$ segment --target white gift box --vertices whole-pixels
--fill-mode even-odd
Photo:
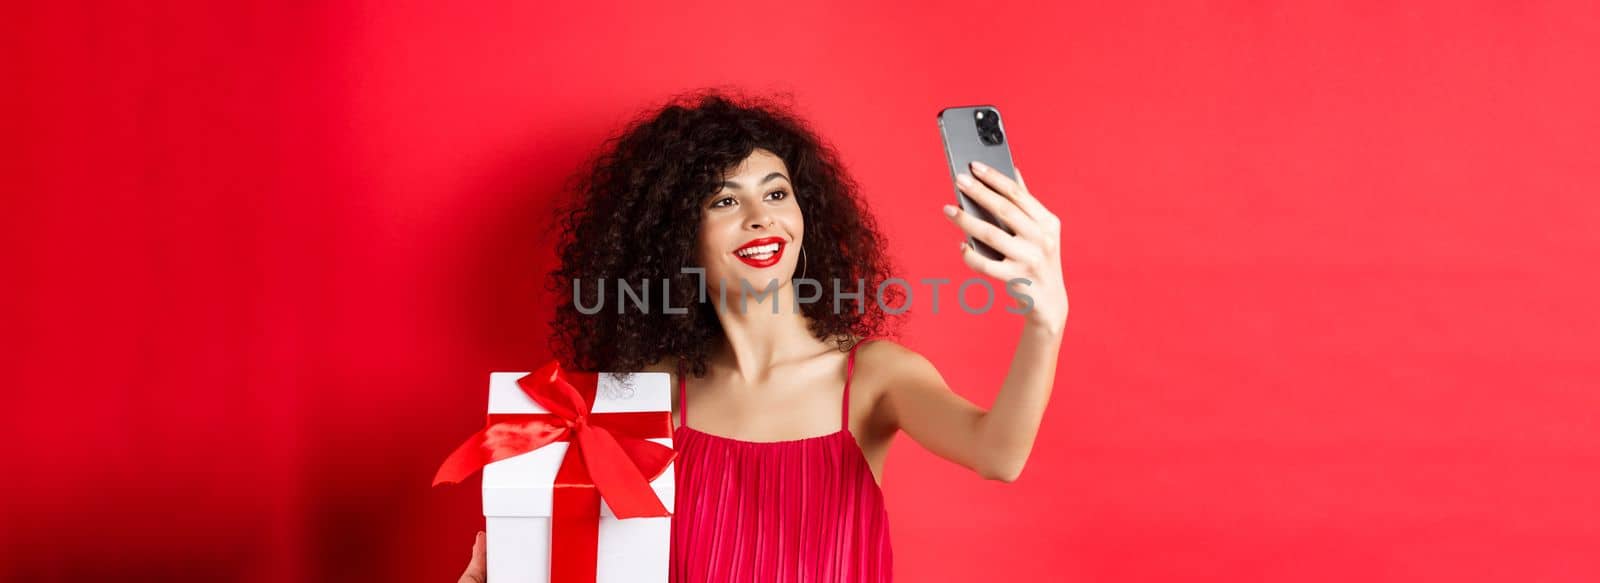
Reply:
[[[560,440],[533,451],[488,464],[483,469],[483,509],[486,521],[488,583],[545,583],[550,582],[552,491],[557,472],[570,444]],[[668,583],[671,524],[671,516],[618,519],[602,499],[597,552],[596,583]],[[670,376],[665,373],[649,372],[627,374],[599,373],[592,414],[659,411],[671,414]],[[522,391],[516,382],[529,372],[493,372],[490,379],[489,412],[493,414],[535,414],[548,412]],[[669,513],[674,508],[674,468],[670,466],[649,484]],[[671,438],[651,438],[655,442],[672,448]]]

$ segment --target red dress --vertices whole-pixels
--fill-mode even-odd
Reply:
[[[750,442],[701,432],[687,426],[686,380],[680,368],[680,423],[674,433],[676,485],[675,512],[672,521],[670,575],[671,583],[872,583],[892,581],[892,558],[888,522],[882,494],[848,424],[849,382],[856,356],[854,347],[849,354],[843,400],[842,429],[832,434],[775,442]]]

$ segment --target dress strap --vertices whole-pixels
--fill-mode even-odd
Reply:
[[[856,351],[860,346],[866,342],[865,338],[854,345],[849,353],[847,360],[847,371],[846,380],[844,385],[842,411],[841,416],[842,430],[849,430],[849,404],[850,406],[849,393],[850,383],[853,376],[853,371]]]
[[[686,381],[684,373],[683,361],[679,360],[677,367],[680,389],[679,409],[680,417],[679,427],[686,427],[687,398]]]

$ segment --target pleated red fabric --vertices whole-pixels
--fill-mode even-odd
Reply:
[[[680,368],[680,422],[673,439],[677,451],[675,512],[672,520],[670,578],[671,583],[871,583],[892,581],[892,556],[887,515],[881,490],[848,424],[849,380],[853,373],[855,350],[848,355],[841,429],[833,434],[775,442],[751,442],[701,432],[687,426],[687,382]]]

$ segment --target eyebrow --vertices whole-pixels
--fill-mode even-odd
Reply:
[[[783,178],[788,179],[780,172],[772,172],[762,179],[758,185],[764,184],[778,178]],[[722,187],[726,188],[739,189],[741,185],[731,180],[727,180],[722,183]]]

